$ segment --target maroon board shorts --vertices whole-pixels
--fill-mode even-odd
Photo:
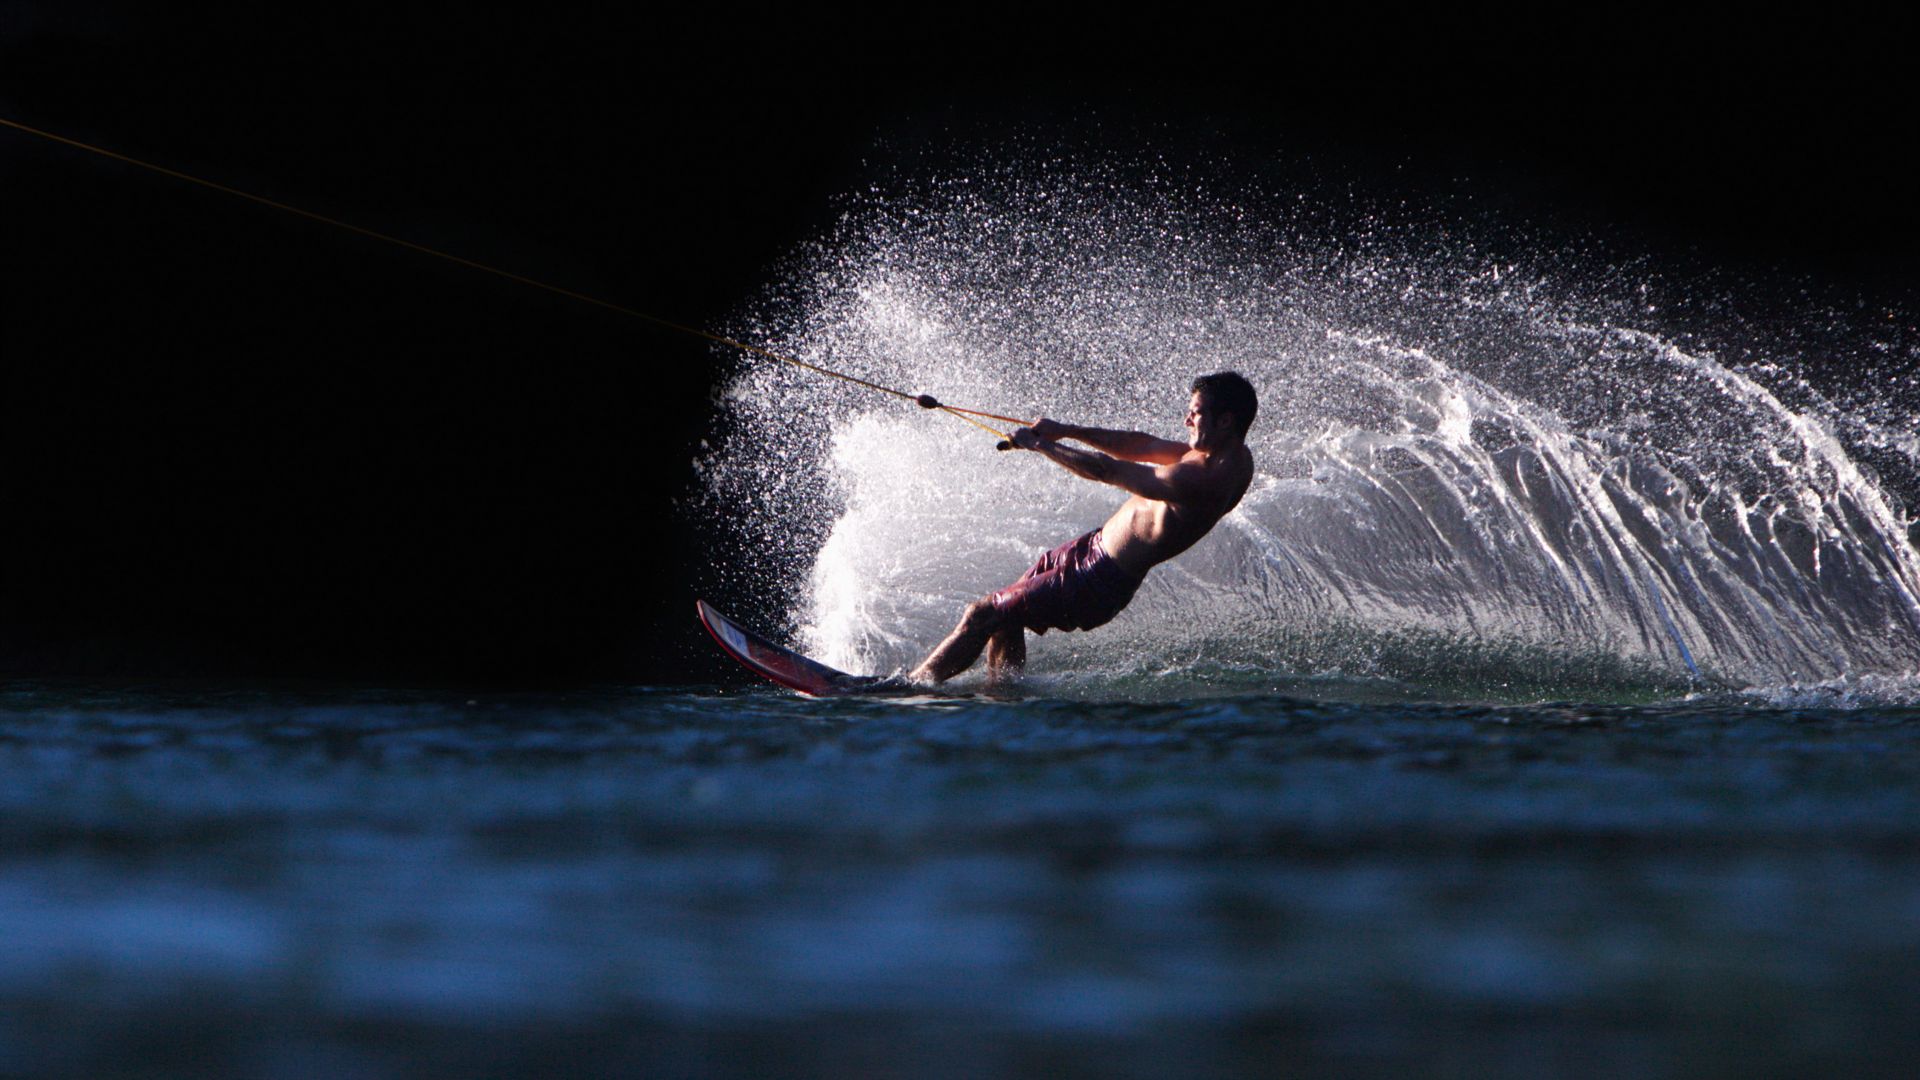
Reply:
[[[1105,624],[1127,605],[1142,580],[1122,568],[1106,551],[1099,528],[1043,554],[1015,583],[989,596],[994,608],[1037,634],[1051,629],[1086,630]]]

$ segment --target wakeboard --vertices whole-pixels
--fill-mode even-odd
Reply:
[[[900,678],[848,674],[769,641],[742,626],[703,600],[696,600],[696,609],[700,621],[724,651],[744,666],[771,681],[805,695],[820,697],[883,693],[915,693],[922,689]]]

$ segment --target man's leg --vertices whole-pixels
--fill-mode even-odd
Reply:
[[[1025,627],[1016,622],[1009,622],[992,633],[987,642],[987,657],[990,682],[1018,680],[1023,670],[1026,660]]]
[[[956,628],[908,676],[918,682],[942,682],[964,671],[977,660],[990,637],[1005,626],[1021,633],[1021,627],[1016,623],[1012,623],[989,600],[983,599],[969,604]]]

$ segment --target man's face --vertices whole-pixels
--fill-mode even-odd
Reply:
[[[1231,415],[1215,408],[1200,391],[1195,391],[1191,396],[1185,421],[1189,434],[1189,446],[1195,449],[1208,450],[1216,449],[1222,444],[1228,430],[1226,419]]]

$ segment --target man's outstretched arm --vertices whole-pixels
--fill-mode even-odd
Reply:
[[[1141,463],[1120,460],[1107,454],[1064,446],[1040,436],[1036,428],[1017,428],[1011,439],[1019,448],[1037,452],[1079,476],[1118,487],[1133,494],[1168,502],[1181,502],[1195,496],[1196,467],[1170,464],[1153,467]]]
[[[1185,443],[1162,439],[1145,433],[1104,429],[1066,424],[1042,418],[1033,425],[1032,430],[1042,440],[1068,439],[1086,444],[1104,453],[1123,460],[1153,464],[1171,464],[1179,461],[1189,448]]]

